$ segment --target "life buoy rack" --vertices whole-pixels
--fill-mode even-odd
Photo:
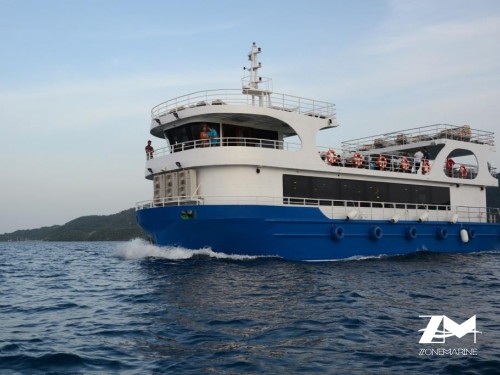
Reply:
[[[468,172],[466,167],[464,166],[466,165],[461,164],[459,170],[459,176],[460,178],[464,178],[467,177]]]
[[[355,167],[358,168],[362,166],[363,162],[363,156],[358,152],[357,152],[353,155],[352,160],[352,161]]]
[[[385,170],[387,166],[387,160],[385,156],[384,155],[380,155],[377,160],[376,163],[379,169],[381,170]]]
[[[336,153],[333,149],[329,149],[326,154],[325,158],[327,163],[331,165],[335,164],[338,161],[338,157]]]
[[[410,163],[407,157],[403,157],[400,163],[400,166],[403,172],[406,172],[410,170]]]
[[[422,173],[425,174],[429,173],[430,169],[430,165],[429,160],[424,160],[422,166]]]

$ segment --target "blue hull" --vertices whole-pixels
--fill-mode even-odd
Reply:
[[[318,208],[312,207],[245,205],[205,205],[201,206],[172,206],[137,210],[137,220],[139,224],[159,246],[180,246],[192,249],[209,247],[213,250],[230,254],[277,256],[293,260],[323,260],[340,259],[358,256],[369,256],[406,254],[421,250],[428,250],[438,252],[463,253],[500,250],[500,224],[492,223],[464,223],[400,221],[396,223],[379,220],[333,220],[326,218]],[[466,229],[469,238],[468,242],[464,242],[460,234],[461,229]]]

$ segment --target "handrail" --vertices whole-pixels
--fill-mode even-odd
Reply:
[[[381,153],[374,156],[370,155],[363,155],[359,154],[360,159],[356,165],[354,159],[354,154],[348,154],[336,155],[333,163],[329,162],[326,156],[327,152],[325,147],[321,147],[320,156],[323,161],[328,165],[346,167],[404,173],[417,173],[415,170],[415,158],[401,154],[398,155]],[[447,171],[445,163],[442,167],[443,174],[453,178],[469,179],[473,179],[477,177],[478,169],[478,164],[456,163],[451,171]],[[418,172],[421,174],[428,174],[433,167],[436,167],[434,160],[422,159]],[[496,168],[490,168],[489,171],[494,178],[496,175]],[[465,174],[460,171],[461,166],[465,167]],[[402,161],[405,159],[407,160],[407,165]],[[424,163],[428,164],[424,168]]]
[[[214,138],[210,140],[203,140],[199,139],[175,144],[167,147],[160,148],[154,151],[152,156],[155,158],[174,153],[194,149],[201,148],[201,149],[213,147],[231,147],[235,146],[265,148],[281,150],[295,151],[300,150],[301,145],[299,144],[276,140],[242,137],[223,137],[219,138]]]
[[[335,104],[285,94],[268,92],[263,91],[261,95],[258,96],[245,93],[240,89],[216,89],[196,92],[174,98],[159,104],[151,109],[151,115],[152,119],[158,118],[164,114],[178,112],[184,109],[202,106],[217,105],[224,105],[228,104],[235,105],[260,106],[290,112],[294,112],[315,117],[328,118],[334,119],[336,114],[335,109]],[[263,100],[255,100],[256,97]]]
[[[494,146],[494,133],[492,132],[475,129],[471,129],[469,125],[458,126],[446,124],[437,124],[420,127],[370,136],[342,142],[342,149],[344,152],[367,151],[393,146],[400,146],[419,142],[435,140],[440,138],[451,139],[480,144],[484,144]]]
[[[322,199],[295,197],[255,196],[198,196],[183,196],[163,198],[139,202],[135,205],[137,210],[168,206],[199,205],[213,204],[218,205],[240,204],[270,205],[274,206],[281,205],[315,206],[324,208],[331,207],[333,216],[346,218],[348,213],[354,209],[358,210],[363,215],[357,215],[363,219],[380,220],[391,220],[395,214],[399,215],[399,220],[418,220],[425,211],[432,214],[432,220],[442,221],[451,219],[453,215],[457,213],[459,222],[500,222],[500,208],[420,204],[416,203],[406,203],[363,201]]]

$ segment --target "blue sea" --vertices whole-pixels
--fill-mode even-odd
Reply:
[[[86,242],[76,243],[22,242],[0,243],[0,374],[498,374],[500,370],[500,252],[460,255],[421,253],[398,257],[362,258],[331,262],[292,262],[276,258],[233,256],[205,250],[192,251],[181,248],[160,248],[138,240],[127,242]],[[457,323],[443,343],[418,343],[432,316]],[[460,338],[458,332],[472,316],[476,316],[476,326]],[[440,330],[434,331],[436,341]]]

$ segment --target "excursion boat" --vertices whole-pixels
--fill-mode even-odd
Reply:
[[[150,133],[165,143],[165,147],[147,151],[145,178],[153,182],[153,199],[136,205],[137,221],[154,243],[163,246],[179,246],[192,249],[208,248],[219,252],[259,256],[276,256],[294,260],[329,260],[363,256],[407,254],[417,251],[450,252],[462,253],[500,250],[500,209],[486,206],[486,187],[498,186],[496,171],[488,162],[488,155],[494,151],[494,134],[464,125],[457,126],[441,124],[397,131],[343,142],[340,149],[320,147],[318,141],[326,138],[322,133],[335,131],[337,125],[335,104],[274,92],[271,79],[258,76],[260,50],[254,43],[249,54],[249,75],[242,80],[242,89],[220,89],[196,92],[163,102],[152,109]]]

